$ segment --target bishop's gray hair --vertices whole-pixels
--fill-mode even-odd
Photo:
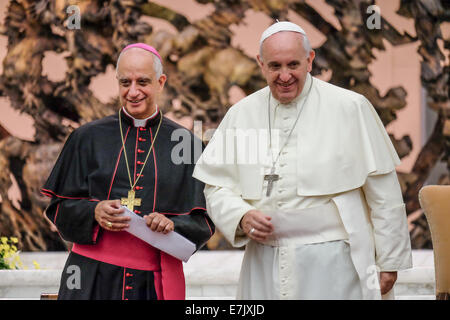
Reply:
[[[153,56],[153,67],[155,72],[156,78],[157,79],[159,79],[163,73],[163,66],[161,61],[158,56],[151,52],[144,49],[138,48],[139,49],[144,50],[151,53]],[[116,67],[116,76],[118,76],[118,68],[120,60],[124,52],[129,51],[127,50],[121,52],[117,60]],[[132,49],[134,48],[129,48]]]
[[[308,56],[313,49],[307,36],[304,34],[298,32],[303,38],[303,46]],[[259,55],[262,62],[263,60],[262,49],[264,42],[264,41],[260,44],[259,53]],[[279,31],[282,32],[293,32],[291,31]]]

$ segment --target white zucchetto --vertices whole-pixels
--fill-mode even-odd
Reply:
[[[299,33],[305,36],[306,36],[306,34],[304,30],[296,24],[293,23],[288,21],[283,21],[281,22],[277,22],[273,24],[264,31],[261,37],[260,42],[260,46],[261,46],[265,39],[266,39],[276,33],[283,31],[290,31]]]

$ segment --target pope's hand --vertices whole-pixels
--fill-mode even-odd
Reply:
[[[118,217],[125,210],[121,207],[120,200],[105,200],[99,202],[95,208],[95,218],[101,227],[110,231],[122,231],[130,226],[126,223],[131,219],[128,217]]]
[[[173,221],[166,217],[162,214],[155,212],[151,213],[151,214],[144,216],[145,221],[147,225],[152,231],[161,232],[164,234],[166,234],[174,230],[174,225]]]
[[[387,293],[391,290],[395,283],[397,279],[397,272],[380,272],[380,286],[381,294],[383,295]]]
[[[243,230],[250,238],[259,242],[262,242],[266,240],[268,236],[272,234],[274,229],[273,225],[270,221],[271,217],[266,215],[258,210],[251,210],[246,213],[241,220],[241,227]]]

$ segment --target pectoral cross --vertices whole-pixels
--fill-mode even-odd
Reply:
[[[139,198],[135,198],[135,192],[134,190],[130,190],[129,192],[128,190],[128,198],[121,198],[121,203],[122,205],[126,205],[129,210],[133,212],[134,206],[140,206],[141,204],[141,199]]]
[[[273,185],[274,182],[279,180],[279,175],[275,174],[275,166],[273,166],[271,170],[270,174],[264,175],[264,180],[268,182],[266,196],[269,197],[271,193]]]

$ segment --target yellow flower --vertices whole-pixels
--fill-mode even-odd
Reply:
[[[19,254],[20,252],[15,244],[19,242],[17,237],[12,237],[8,238],[3,236],[4,237],[0,237],[0,257],[3,262],[2,264],[2,268],[16,269],[24,267],[22,262],[21,262]]]
[[[40,264],[34,260],[32,262],[36,270],[37,269],[41,269]]]
[[[10,263],[9,264],[9,268],[12,269],[16,269],[16,261],[15,259],[11,259]]]

